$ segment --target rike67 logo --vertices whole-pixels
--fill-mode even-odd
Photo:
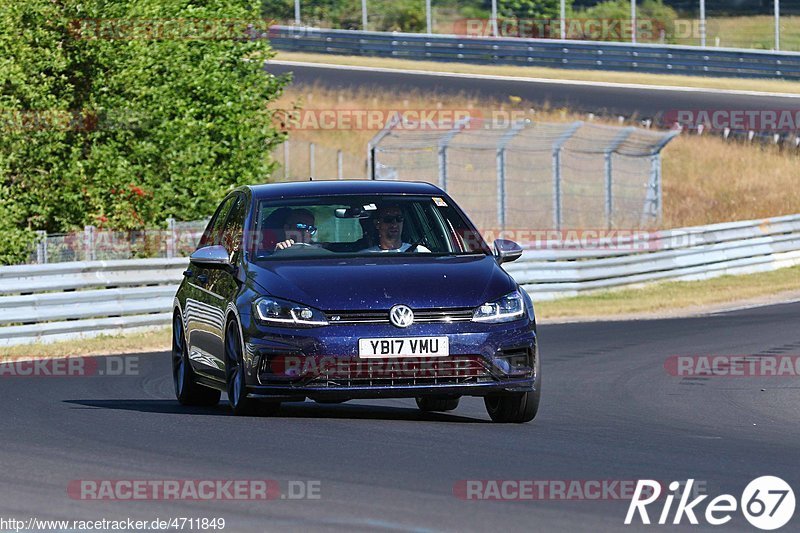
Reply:
[[[674,481],[668,485],[669,492],[663,500],[663,506],[656,523],[662,525],[668,524],[679,525],[684,517],[693,525],[699,524],[698,515],[710,525],[723,525],[729,522],[738,508],[750,524],[761,530],[775,530],[787,524],[792,518],[795,508],[795,495],[790,485],[780,478],[772,476],[762,476],[751,481],[744,490],[739,501],[731,494],[722,494],[708,501],[703,513],[701,505],[709,495],[699,495],[690,501],[694,480],[690,479],[684,484]],[[651,524],[651,520],[647,507],[661,498],[662,486],[657,480],[638,480],[624,523],[629,526],[637,515],[642,524]],[[678,502],[673,515],[672,506],[677,496]],[[657,511],[658,504],[653,506],[650,510]]]

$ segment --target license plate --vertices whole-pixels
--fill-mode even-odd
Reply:
[[[411,337],[395,338],[373,338],[359,339],[359,358],[417,357],[437,357],[449,355],[449,341],[447,337]]]

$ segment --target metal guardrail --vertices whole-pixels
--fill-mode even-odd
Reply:
[[[167,325],[171,319],[171,308],[176,289],[188,262],[188,258],[158,259],[71,262],[36,265],[24,265],[0,267],[0,346],[73,339],[77,337],[117,333],[135,328]]]
[[[515,38],[479,38],[451,35],[423,35],[410,33],[343,30],[288,26],[272,26],[269,31],[269,38],[273,47],[278,50],[330,54],[387,57],[435,61],[451,61],[482,64],[499,64],[577,69],[628,71],[655,73],[795,79],[800,79],[800,53],[767,51],[727,48],[704,48],[688,46],[621,43],[589,41]]]
[[[641,284],[654,281],[703,279],[721,275],[760,272],[800,264],[800,214],[773,218],[639,234],[603,243],[602,248],[556,249],[557,243],[544,242],[526,250],[521,259],[504,267],[536,300],[570,296],[588,291]],[[82,262],[0,267],[0,346],[60,340],[120,332],[145,326],[164,326],[170,323],[173,298],[187,263],[187,258]]]

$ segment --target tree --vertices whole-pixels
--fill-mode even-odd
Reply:
[[[0,242],[0,262],[20,261],[25,252],[18,246],[36,229],[59,232],[99,223],[114,229],[137,229],[161,224],[166,218],[193,219],[208,216],[226,191],[241,184],[267,181],[274,166],[269,152],[282,138],[273,126],[266,106],[279,95],[287,80],[264,73],[263,61],[272,55],[267,39],[257,37],[266,31],[258,0],[27,0],[0,0],[0,108],[4,119],[0,126],[0,230],[8,237]]]
[[[498,0],[498,7],[499,16],[507,18],[542,19],[560,19],[560,0]],[[566,0],[567,13],[570,13],[571,7],[573,0]]]

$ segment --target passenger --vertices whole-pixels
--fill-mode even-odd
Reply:
[[[376,212],[373,218],[378,235],[378,244],[362,251],[369,252],[404,252],[411,248],[412,244],[403,242],[402,237],[404,218],[401,208],[396,205],[382,205]],[[422,252],[430,252],[430,250],[419,243],[413,251]]]
[[[283,225],[284,239],[276,244],[275,250],[285,250],[296,244],[311,245],[312,236],[318,231],[315,225],[315,218],[312,212],[306,209],[295,209],[289,213]]]

